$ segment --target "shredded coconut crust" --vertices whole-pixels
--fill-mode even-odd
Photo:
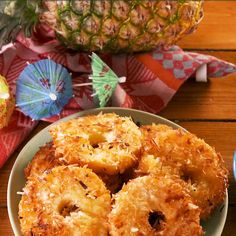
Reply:
[[[136,172],[137,176],[140,176],[152,173],[158,175],[163,173],[171,175],[177,175],[181,179],[183,184],[193,199],[194,204],[201,208],[201,218],[207,219],[216,207],[217,207],[222,203],[225,198],[226,191],[228,184],[228,172],[224,164],[222,157],[209,145],[203,140],[190,133],[186,132],[181,129],[177,129],[175,130],[168,126],[164,125],[156,125],[154,124],[141,127],[141,130],[144,138],[140,161]]]
[[[63,156],[64,161],[69,164],[78,163],[81,165],[86,165],[97,173],[105,173],[111,175],[122,173],[127,169],[137,164],[139,151],[141,147],[141,132],[134,122],[129,117],[121,117],[112,113],[108,113],[106,114],[101,114],[94,116],[81,117],[76,119],[61,123],[51,128],[50,132],[52,136],[54,145],[56,149],[56,155]]]
[[[157,177],[149,175],[150,176],[139,177],[128,182],[128,184],[123,186],[122,190],[113,196],[113,203],[112,210],[109,216],[110,228],[110,235],[115,236],[144,235],[153,236],[166,235],[170,236],[179,235],[191,236],[204,235],[200,223],[200,209],[197,207],[188,207],[190,206],[194,206],[189,195],[187,193],[177,178],[166,176],[161,176]]]
[[[52,169],[49,174],[43,174],[43,180],[41,180],[35,176],[28,180],[24,192],[28,191],[28,194],[23,194],[19,206],[19,218],[23,235],[59,235],[63,236],[74,235],[96,235],[107,236],[108,232],[108,214],[110,210],[110,194],[103,183],[98,176],[89,169],[72,166],[60,166]]]

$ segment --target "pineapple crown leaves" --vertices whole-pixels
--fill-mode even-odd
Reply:
[[[40,3],[41,5],[41,0],[17,0],[13,1],[3,1],[0,5],[0,19],[1,17],[0,26],[0,48],[5,44],[10,43],[8,42],[14,41],[18,33],[23,29],[26,36],[29,37],[38,21],[39,5]]]

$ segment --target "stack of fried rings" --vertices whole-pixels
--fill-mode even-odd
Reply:
[[[50,131],[53,141],[40,149],[25,170],[27,181],[19,207],[19,217],[23,235],[74,235],[75,231],[79,235],[110,235],[114,236],[133,235],[192,235],[203,235],[203,231],[200,225],[200,218],[207,219],[215,208],[221,204],[225,197],[227,185],[227,177],[228,173],[224,166],[223,159],[213,148],[194,135],[183,131],[179,129],[175,130],[168,126],[162,125],[152,125],[137,127],[130,118],[108,113],[80,118],[53,126]]]

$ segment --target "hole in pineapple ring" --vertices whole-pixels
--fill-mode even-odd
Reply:
[[[90,135],[89,138],[90,145],[94,148],[98,148],[100,143],[107,142],[107,139],[100,133],[94,133]]]
[[[58,206],[58,210],[59,214],[63,216],[63,217],[70,216],[72,212],[77,212],[79,211],[79,207],[74,204],[69,200],[63,199],[65,200],[62,200]]]
[[[198,177],[199,173],[198,170],[193,170],[185,168],[184,170],[183,168],[181,175],[180,173],[180,178],[184,181],[189,184],[194,185],[198,184]]]
[[[153,211],[155,212],[150,212],[149,214],[148,221],[152,228],[156,231],[160,231],[164,228],[165,224],[165,217],[163,213],[159,211]]]

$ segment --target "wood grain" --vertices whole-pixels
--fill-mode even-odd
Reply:
[[[0,207],[0,228],[1,236],[14,236],[12,229],[10,225],[10,224],[7,211],[7,207]]]
[[[191,48],[198,49],[196,48],[211,49],[231,49],[236,50],[236,32],[235,28],[236,16],[235,12],[236,6],[236,1],[222,1],[206,0],[204,3],[204,17],[197,30],[195,33],[182,39],[179,44],[182,48]]]
[[[232,120],[236,120],[236,95],[235,91],[236,83],[236,75],[231,75],[226,78],[222,79],[216,78],[211,79],[206,83],[197,83],[193,80],[189,81],[183,85],[170,102],[167,106],[158,114],[169,119],[199,119]]]

